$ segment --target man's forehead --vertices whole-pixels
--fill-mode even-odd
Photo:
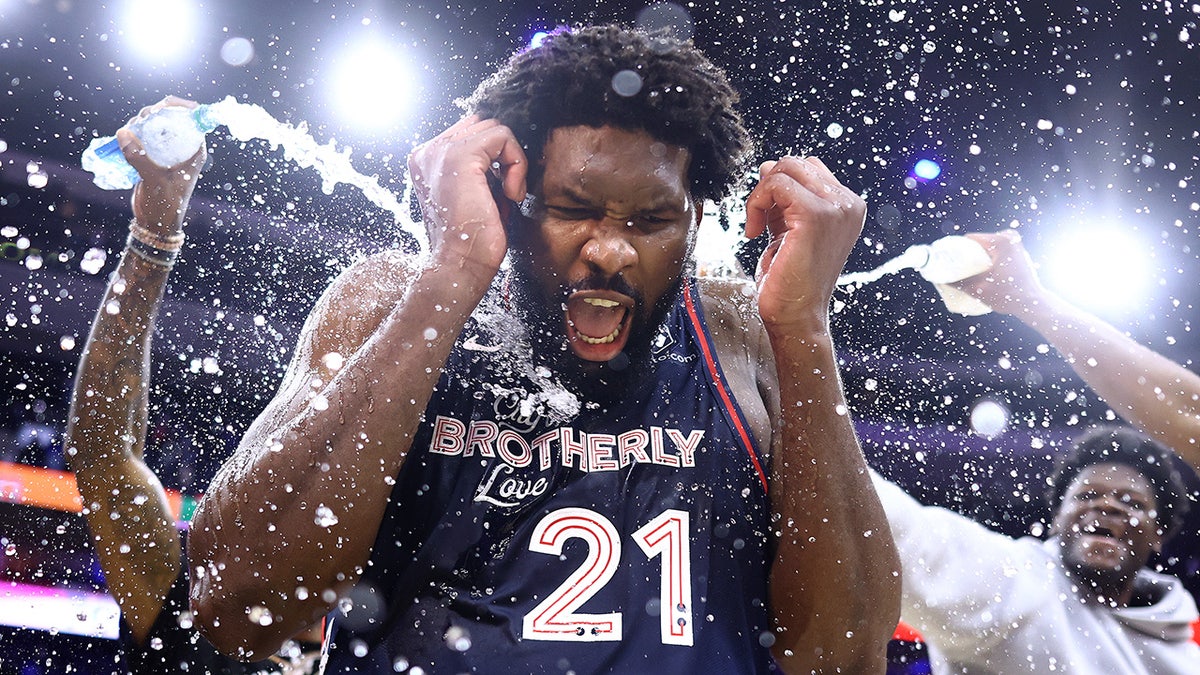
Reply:
[[[1084,487],[1099,488],[1107,488],[1118,487],[1153,494],[1154,490],[1150,479],[1135,467],[1123,463],[1110,462],[1089,465],[1080,470],[1071,483],[1067,490],[1077,490]]]

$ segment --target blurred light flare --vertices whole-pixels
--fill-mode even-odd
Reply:
[[[997,437],[1007,429],[1011,414],[1007,406],[991,398],[984,398],[977,401],[970,412],[970,423],[972,431],[978,435],[991,439]]]
[[[225,41],[222,46],[220,52],[221,59],[227,64],[231,66],[238,67],[246,65],[253,59],[255,51],[252,42],[246,38],[242,37],[234,37]]]
[[[532,34],[529,40],[529,48],[534,49],[539,48],[549,35],[549,31],[539,30]]]
[[[913,174],[916,178],[927,181],[936,179],[941,174],[942,169],[939,163],[934,160],[928,159],[920,159],[915,164],[913,168]]]
[[[1114,312],[1130,311],[1144,305],[1153,282],[1154,266],[1150,260],[1150,247],[1126,226],[1093,221],[1081,223],[1061,233],[1045,250],[1042,260],[1041,275],[1045,284],[1071,301],[1097,311]]]
[[[192,40],[197,23],[197,14],[194,4],[189,0],[128,0],[121,26],[124,34],[132,48],[145,59],[152,61],[169,61],[180,55]]]
[[[414,103],[419,85],[411,55],[403,53],[397,47],[378,40],[369,40],[350,47],[338,60],[333,79],[334,87],[331,93],[334,99],[334,106],[341,118],[358,129],[369,131],[381,131],[394,127],[407,119]]]

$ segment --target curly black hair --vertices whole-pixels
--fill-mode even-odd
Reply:
[[[1114,463],[1127,465],[1146,477],[1153,488],[1157,504],[1157,524],[1165,540],[1170,538],[1181,524],[1188,507],[1185,484],[1174,464],[1174,453],[1149,437],[1127,426],[1099,425],[1077,436],[1065,454],[1059,458],[1046,495],[1052,510],[1056,514],[1070,483],[1087,467],[1103,463]]]
[[[664,34],[650,34],[613,25],[570,29],[561,28],[549,34],[539,46],[516,53],[500,70],[483,82],[462,104],[469,111],[486,118],[496,118],[512,130],[532,162],[535,182],[546,142],[552,129],[579,125],[597,127],[608,125],[628,130],[642,130],[662,142],[688,149],[691,155],[688,178],[692,193],[699,198],[717,200],[726,196],[744,177],[752,142],[735,107],[739,97],[721,70],[689,42],[680,42]]]

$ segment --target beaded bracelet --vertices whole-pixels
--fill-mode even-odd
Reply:
[[[130,221],[130,232],[127,242],[127,249],[147,262],[168,269],[172,268],[184,242],[185,236],[183,232],[166,235],[161,235],[143,226],[135,218]]]
[[[138,238],[131,232],[127,240],[126,249],[145,261],[151,264],[168,269],[172,268],[179,254],[179,250],[162,249],[147,243]]]
[[[134,219],[130,223],[130,234],[132,238],[159,250],[165,251],[178,252],[182,247],[185,237],[182,231],[167,235],[161,235],[143,226]]]

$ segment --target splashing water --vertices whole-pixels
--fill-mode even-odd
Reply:
[[[874,282],[885,276],[899,272],[906,269],[919,269],[928,262],[930,255],[928,246],[922,245],[915,245],[910,247],[902,254],[869,271],[842,274],[836,281],[837,286],[858,285],[863,285]]]
[[[702,218],[697,232],[694,256],[698,275],[714,277],[745,276],[736,256],[742,245],[748,241],[744,235],[745,217],[745,202],[748,192],[741,192],[730,197],[719,203],[705,202]],[[722,221],[723,216],[725,221],[724,227]]]
[[[272,149],[282,148],[286,158],[302,168],[314,168],[322,178],[322,192],[330,195],[339,182],[359,188],[371,203],[392,213],[395,222],[414,238],[423,252],[429,248],[424,227],[412,220],[407,209],[394,193],[381,186],[377,178],[365,176],[354,169],[351,163],[349,149],[338,150],[332,141],[321,145],[308,133],[306,124],[302,122],[297,126],[278,121],[258,105],[241,103],[230,96],[208,106],[209,116],[218,123],[226,126],[230,135],[239,140],[266,140]],[[407,203],[411,187],[407,180],[403,202]]]

